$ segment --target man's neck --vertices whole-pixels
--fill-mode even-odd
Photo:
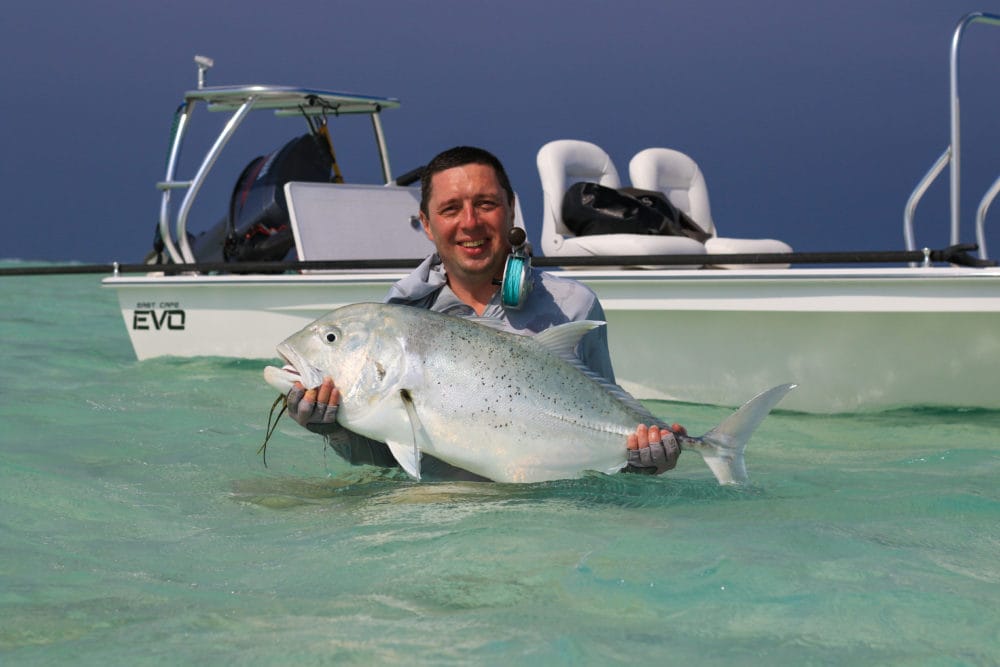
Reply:
[[[472,285],[448,278],[448,283],[451,290],[457,298],[472,308],[478,316],[482,316],[491,301],[499,288],[492,280]]]

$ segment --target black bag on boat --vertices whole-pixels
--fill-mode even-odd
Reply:
[[[634,197],[645,206],[658,212],[663,216],[664,222],[659,233],[663,235],[686,236],[702,243],[713,237],[690,217],[671,203],[662,193],[634,188],[621,188],[619,192]]]
[[[703,230],[688,216],[677,208],[658,192],[629,188],[615,189],[590,182],[579,182],[568,188],[562,203],[562,215],[564,224],[575,234],[580,236],[603,234],[640,234],[685,236],[703,242],[712,236]]]

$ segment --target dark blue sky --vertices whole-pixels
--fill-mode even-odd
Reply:
[[[153,183],[162,179],[170,121],[183,92],[195,86],[195,53],[215,58],[208,84],[286,84],[398,97],[404,106],[384,115],[393,168],[398,175],[453,144],[475,144],[494,150],[507,165],[534,237],[541,222],[541,197],[535,163],[537,148],[553,138],[580,138],[602,145],[625,176],[631,155],[649,146],[675,147],[697,159],[708,179],[715,221],[724,236],[780,237],[802,251],[902,248],[902,213],[908,194],[948,143],[948,56],[952,31],[963,14],[977,10],[1000,13],[1000,3],[932,0],[731,1],[415,2],[190,1],[154,3],[112,0],[83,3],[39,0],[8,5],[0,19],[0,85],[3,91],[1,184],[4,216],[0,258],[135,262],[149,249],[160,202]],[[978,200],[1000,172],[1000,71],[1000,27],[972,26],[963,49],[963,241],[974,240],[972,220]],[[195,232],[223,216],[230,190],[243,164],[305,130],[300,120],[268,120],[245,131],[191,215]],[[945,179],[931,190],[917,214],[918,244],[939,247],[948,243]],[[350,140],[347,127],[333,136],[347,180],[374,179],[368,125],[361,125],[362,142]],[[1000,220],[988,235],[994,257],[1000,250]],[[219,115],[202,115],[203,129],[216,130]]]

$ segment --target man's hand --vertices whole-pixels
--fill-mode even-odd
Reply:
[[[320,387],[306,390],[302,384],[297,381],[287,396],[287,410],[292,419],[312,432],[321,433],[327,433],[336,429],[336,419],[340,398],[340,392],[336,387],[332,378],[326,377]]]
[[[635,433],[628,436],[627,441],[628,458],[625,470],[629,472],[640,472],[650,474],[660,474],[675,467],[680,453],[680,447],[674,435],[687,435],[686,429],[675,422],[669,429],[660,429],[658,425],[648,426],[642,424],[638,426]]]

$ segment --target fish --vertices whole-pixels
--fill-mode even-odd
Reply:
[[[286,363],[284,367],[268,366],[263,373],[266,383],[285,394],[297,380],[307,388],[317,388],[326,376],[333,378],[342,396],[336,419],[343,428],[385,443],[404,471],[414,479],[421,479],[421,456],[427,454],[496,482],[529,483],[580,477],[589,471],[611,474],[622,470],[627,464],[626,440],[639,423],[669,428],[626,391],[590,370],[574,354],[581,336],[606,323],[588,320],[563,323],[531,336],[505,331],[498,320],[463,318],[399,304],[357,303],[335,309],[277,345],[277,353]],[[699,437],[677,434],[680,449],[698,451],[720,484],[748,483],[744,452],[752,432],[795,384],[788,383],[761,392],[717,426]]]

